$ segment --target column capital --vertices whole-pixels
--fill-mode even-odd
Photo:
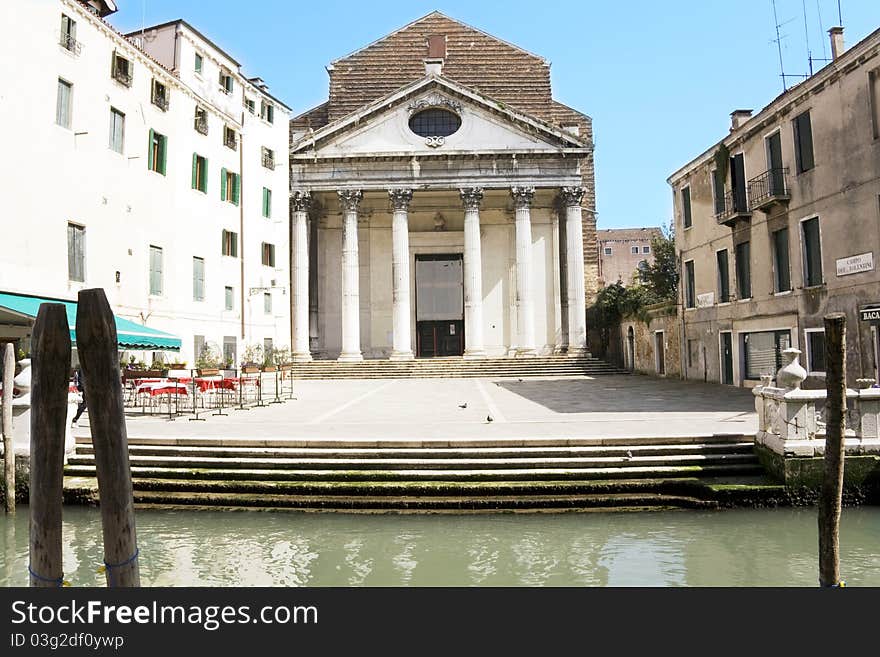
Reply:
[[[515,209],[530,208],[535,192],[535,187],[512,187],[510,191],[514,201]]]
[[[587,190],[583,187],[563,187],[560,191],[560,195],[562,202],[565,207],[580,207],[583,197]]]
[[[394,211],[404,211],[408,210],[410,204],[413,196],[413,191],[410,189],[392,189],[388,191],[390,201]]]
[[[363,194],[362,190],[356,189],[350,189],[346,190],[338,190],[337,193],[342,207],[345,211],[352,212],[356,212],[360,203],[363,198]]]
[[[311,209],[312,199],[310,192],[306,191],[295,191],[290,194],[290,204],[292,212],[307,212]]]
[[[481,201],[483,197],[483,189],[480,187],[471,187],[469,188],[460,188],[460,195],[464,205],[467,210],[479,210]]]

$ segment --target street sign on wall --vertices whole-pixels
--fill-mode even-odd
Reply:
[[[844,276],[874,270],[873,253],[869,253],[861,254],[836,260],[837,277]]]

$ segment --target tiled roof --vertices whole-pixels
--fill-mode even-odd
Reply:
[[[630,241],[649,240],[656,236],[657,237],[661,236],[663,231],[658,227],[645,227],[643,228],[611,229],[597,230],[597,238],[599,242],[612,241]]]

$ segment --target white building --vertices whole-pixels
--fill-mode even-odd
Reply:
[[[22,295],[74,301],[80,289],[102,287],[116,315],[171,334],[182,340],[179,359],[193,366],[204,343],[211,343],[237,365],[249,345],[287,347],[290,343],[288,212],[288,107],[270,95],[260,78],[245,78],[238,62],[182,20],[122,35],[104,20],[116,9],[111,1],[35,0],[0,3],[0,21],[15,26],[0,43],[0,60],[9,65],[0,94],[0,120],[6,131],[5,156],[0,167],[7,196],[0,222],[0,292],[8,302],[0,311],[0,341],[20,339],[29,333],[27,318],[7,300]]]

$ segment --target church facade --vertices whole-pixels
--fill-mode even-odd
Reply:
[[[585,303],[595,295],[598,274],[591,118],[553,100],[547,60],[435,12],[329,65],[330,100],[291,121],[291,323],[294,357],[298,362],[319,358],[350,362],[370,358],[400,360],[437,357],[524,357],[562,353],[581,355],[586,351]]]

